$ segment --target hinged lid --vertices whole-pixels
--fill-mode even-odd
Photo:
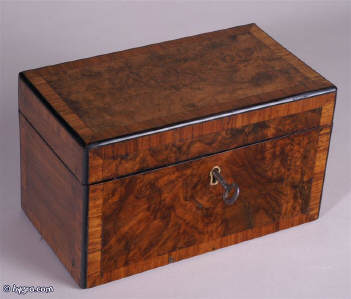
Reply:
[[[333,85],[277,43],[254,24],[242,26],[194,36],[133,49],[26,71],[22,75],[31,86],[55,112],[57,116],[71,128],[81,140],[83,144],[95,146],[103,141],[168,127],[177,124],[181,124],[230,111],[274,102],[281,99],[298,95],[312,95],[330,91]]]

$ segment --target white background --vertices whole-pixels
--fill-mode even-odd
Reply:
[[[35,296],[43,298],[245,298],[351,298],[351,241],[350,219],[351,215],[350,107],[351,95],[351,7],[350,2],[187,2],[28,2],[7,1],[0,3],[0,92],[0,246],[0,284],[37,285],[53,285],[56,291],[51,295],[40,294]],[[17,105],[17,74],[23,70],[110,52],[252,22],[256,23],[295,54],[338,86],[337,106],[320,217],[317,221],[186,260],[87,290],[79,289],[71,277],[22,212],[20,206],[19,147]],[[0,292],[0,297],[7,298],[18,295]]]

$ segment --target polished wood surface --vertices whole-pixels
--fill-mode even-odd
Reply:
[[[237,27],[23,72],[19,77],[19,108],[21,147],[21,198],[23,210],[80,286],[91,287],[219,248],[261,236],[318,218],[335,106],[336,87],[280,45],[254,24]],[[218,164],[225,179],[240,184],[239,200],[230,207],[222,201],[223,187],[209,185],[209,171]],[[217,117],[205,120],[209,116]]]
[[[42,102],[27,83],[20,76],[19,81],[19,94],[18,101],[19,109],[50,146],[62,161],[72,172],[80,182],[85,183],[86,181],[86,166],[84,166],[84,149],[62,124]]]
[[[318,218],[335,102],[335,93],[301,101],[250,112],[254,114],[240,116],[235,123],[242,136],[245,143],[260,137],[278,136],[279,127],[284,133],[288,126],[305,132],[267,141],[184,163],[107,182],[88,186],[82,185],[20,113],[22,207],[32,222],[55,252],[77,282],[83,287],[89,287],[154,268],[175,261],[270,233]],[[231,177],[239,183],[241,188],[240,199],[228,213],[221,199],[221,186],[213,186],[202,195],[210,180],[198,174],[208,172],[210,167],[220,162],[228,165],[226,178]],[[85,190],[89,187],[89,214],[86,222],[83,205]],[[88,229],[88,244],[83,243],[84,229]],[[85,268],[84,251],[87,251],[87,263]],[[249,125],[259,123],[262,119],[265,125]],[[205,223],[218,224],[209,227]]]
[[[128,50],[28,71],[24,75],[53,108],[74,130],[87,144],[103,140],[158,128],[236,109],[274,101],[281,98],[334,86],[298,59],[275,41],[254,24],[237,27]]]
[[[321,129],[318,129],[233,150],[196,160],[108,182],[90,186],[89,231],[88,256],[88,285],[94,285],[107,277],[120,278],[128,274],[129,268],[132,273],[134,265],[168,254],[170,260],[176,261],[177,251],[198,246],[245,231],[265,226],[309,213],[312,185],[317,147]],[[219,185],[209,186],[209,173],[216,164],[221,167],[223,176],[229,181],[235,181],[240,187],[240,195],[238,201],[232,206],[226,205],[222,200],[223,188]],[[94,228],[94,224],[99,227],[99,233]],[[189,256],[197,254],[195,249]],[[215,244],[212,250],[221,246]],[[93,220],[100,217],[100,221]]]
[[[118,279],[142,272],[165,265],[174,261],[177,261],[214,250],[232,245],[255,238],[305,223],[316,219],[315,215],[305,214],[287,219],[283,219],[275,223],[254,228],[218,239],[219,240],[209,240],[208,242],[190,247],[178,250],[172,253],[172,257],[173,261],[170,261],[169,253],[157,257],[145,260],[141,262],[106,273],[101,273],[100,277],[97,272],[87,277],[87,287],[92,287]]]
[[[326,105],[334,105],[335,93],[331,93],[311,98],[230,116],[211,121],[175,129],[170,131],[154,134],[95,148],[89,150],[89,184],[136,172],[166,165],[233,148],[247,144],[285,135],[302,130],[319,126],[322,107]]]
[[[83,244],[83,240],[85,220],[83,205],[84,198],[87,187],[82,185],[57,157],[21,114],[19,115],[20,125],[21,167],[21,202],[23,210],[33,224],[67,269],[78,284],[83,287],[85,286],[85,260]]]

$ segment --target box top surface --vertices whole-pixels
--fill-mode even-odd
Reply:
[[[232,28],[108,54],[22,72],[25,78],[41,97],[74,132],[87,144],[92,144],[168,127],[172,125],[180,124],[249,107],[258,107],[263,104],[275,102],[285,98],[330,88],[334,85],[314,71],[271,38],[254,24],[250,24]]]

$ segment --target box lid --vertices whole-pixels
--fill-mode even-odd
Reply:
[[[114,139],[150,132],[179,124],[186,124],[192,121],[205,119],[211,116],[249,107],[258,107],[268,103],[273,103],[285,98],[299,96],[294,99],[330,91],[333,85],[293,55],[270,37],[254,24],[250,24],[228,29],[212,32],[147,46],[26,71],[21,75],[41,97],[46,104],[55,111],[57,116],[70,127],[83,144],[94,145]]]

